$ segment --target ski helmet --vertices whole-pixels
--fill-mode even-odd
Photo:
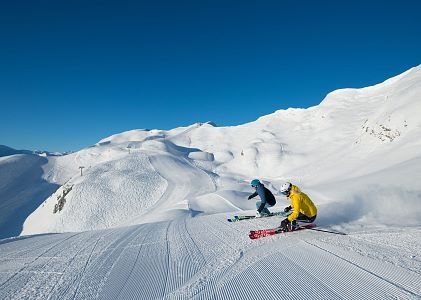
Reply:
[[[253,179],[250,184],[251,184],[252,187],[257,187],[260,183],[261,182],[257,179]]]
[[[289,182],[284,183],[281,187],[280,192],[284,195],[289,196],[292,186],[293,185]]]

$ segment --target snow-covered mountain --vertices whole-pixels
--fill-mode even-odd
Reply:
[[[67,154],[71,152],[53,152],[38,150],[30,151],[32,150],[17,150],[13,148],[4,145],[0,145],[0,157],[8,156],[18,154],[35,154],[41,156],[61,156]]]
[[[72,154],[52,160],[49,176],[58,177],[73,189],[65,196],[66,203],[60,213],[52,214],[62,189],[54,194],[25,221],[24,234],[98,229],[172,219],[184,215],[192,215],[252,209],[253,205],[243,200],[248,189],[248,181],[255,177],[265,180],[275,192],[283,181],[293,181],[311,194],[329,219],[329,225],[339,225],[331,219],[330,210],[347,212],[349,206],[358,205],[364,212],[350,218],[359,219],[369,214],[372,218],[389,224],[400,220],[390,217],[401,203],[401,196],[405,195],[405,209],[400,216],[405,216],[405,222],[417,222],[421,210],[419,200],[421,187],[415,175],[420,172],[421,125],[419,96],[421,92],[421,68],[417,67],[375,86],[361,89],[345,89],[332,92],[317,106],[306,109],[281,110],[250,123],[232,127],[217,127],[208,123],[198,123],[188,127],[169,130],[131,130],[102,140],[94,146]],[[81,177],[78,166],[85,167]]]
[[[421,184],[418,179],[421,169],[421,65],[375,86],[359,89],[344,89],[331,92],[317,107],[280,110],[247,124],[230,127],[218,127],[212,123],[199,123],[166,131],[141,129],[116,134],[80,151],[63,156],[48,157],[20,154],[0,158],[0,224],[3,238],[13,235],[23,226],[21,238],[0,241],[0,248],[5,254],[0,256],[0,297],[13,293],[34,298],[140,298],[144,299],[229,298],[253,299],[264,293],[270,298],[302,298],[297,288],[316,299],[420,298],[421,262],[417,254],[421,249]],[[275,193],[278,203],[272,210],[280,210],[289,203],[278,192],[282,182],[292,181],[310,196],[319,208],[317,223],[320,227],[348,232],[348,237],[308,232],[254,241],[248,240],[247,231],[254,228],[278,226],[282,219],[274,218],[230,224],[224,220],[235,212],[254,213],[255,202],[246,200],[250,193],[249,180],[259,178]],[[90,231],[27,238],[30,234]],[[283,278],[291,276],[299,280],[290,286]],[[43,260],[44,256],[59,259],[57,266],[50,260]],[[22,264],[16,264],[13,259],[24,256]],[[31,279],[26,274],[38,274]]]
[[[26,150],[17,150],[10,147],[4,145],[0,145],[0,157],[8,156],[16,154],[32,154],[32,151]]]

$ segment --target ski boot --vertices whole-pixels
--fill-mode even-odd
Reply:
[[[300,226],[298,225],[296,220],[295,220],[291,222],[289,228],[288,227],[289,231],[294,231]]]

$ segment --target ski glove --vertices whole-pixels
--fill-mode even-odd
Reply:
[[[249,195],[248,197],[248,201],[249,200],[253,198],[252,195]]]
[[[292,209],[291,205],[289,206],[284,208],[284,212],[288,212]]]

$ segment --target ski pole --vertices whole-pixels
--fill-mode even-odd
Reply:
[[[326,230],[317,228],[307,228],[310,230],[318,231],[322,232],[335,234],[342,235],[347,235],[346,233],[333,231]]]

